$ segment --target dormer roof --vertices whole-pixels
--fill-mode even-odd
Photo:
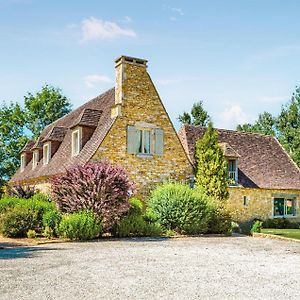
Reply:
[[[96,109],[91,109],[87,108],[82,111],[82,112],[74,122],[71,126],[70,128],[72,128],[76,126],[83,126],[90,127],[94,128],[97,127],[98,123],[102,113],[102,110]]]
[[[43,142],[50,141],[55,141],[62,142],[66,133],[68,129],[66,127],[60,126],[55,126],[51,128],[51,129],[43,139]]]
[[[236,150],[228,143],[224,142],[218,144],[220,145],[220,146],[223,151],[224,156],[228,158],[233,158],[238,159],[240,156]]]
[[[31,152],[33,145],[34,147],[35,141],[33,140],[28,140],[24,147],[21,149],[20,153],[22,153]]]

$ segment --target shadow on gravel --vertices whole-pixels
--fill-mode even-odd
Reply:
[[[0,248],[0,260],[5,260],[23,258],[30,258],[34,257],[40,252],[52,250],[61,250],[63,249],[49,248],[41,247],[17,246],[13,244],[9,243],[1,243]]]

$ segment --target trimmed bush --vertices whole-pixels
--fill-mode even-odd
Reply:
[[[1,199],[0,200],[0,215],[4,213],[8,210],[16,206],[16,204],[20,202],[20,200],[19,198],[9,197],[5,197]]]
[[[27,235],[27,237],[32,239],[36,238],[36,231],[34,230],[28,230]]]
[[[192,234],[207,233],[211,208],[209,204],[209,197],[200,189],[194,190],[186,185],[178,183],[164,183],[157,187],[152,193],[148,202],[149,209],[157,216],[158,222],[168,230],[174,230],[181,233]]]
[[[59,233],[60,237],[69,239],[74,240],[89,240],[98,237],[102,232],[102,228],[99,222],[95,218],[93,212],[89,211],[80,211],[72,214],[64,215],[59,225]]]
[[[58,234],[58,227],[62,217],[59,211],[55,210],[49,210],[51,211],[47,211],[43,216],[43,225],[45,229],[44,233],[48,236],[45,237],[49,237],[50,233],[50,229],[52,230],[51,235],[52,236],[57,236]]]
[[[262,226],[263,222],[258,220],[254,222],[251,229],[251,233],[260,233],[261,231]]]
[[[226,207],[222,203],[215,201],[211,201],[211,210],[208,225],[208,233],[217,234],[231,234],[232,232],[232,218],[230,213]]]
[[[131,207],[128,213],[128,215],[121,219],[121,220],[115,227],[113,231],[114,235],[119,237],[142,236],[158,236],[162,234],[162,229],[160,224],[153,222],[143,215],[143,211],[144,209],[143,204],[140,200],[136,198],[132,198],[130,201]]]
[[[42,201],[49,202],[51,201],[50,196],[50,195],[42,193],[38,193],[34,194],[31,198],[33,200]]]
[[[21,207],[14,207],[6,212],[6,213],[1,215],[0,224],[0,231],[4,236],[9,237],[26,237],[28,230],[35,230],[39,225],[39,220],[38,211],[27,208]]]
[[[128,212],[130,205],[128,201],[134,185],[130,181],[124,168],[120,166],[113,166],[109,163],[104,161],[96,163],[88,163],[83,166],[76,166],[67,170],[65,175],[55,177],[52,181],[52,197],[62,212],[72,213],[82,210],[92,210],[98,218],[102,219],[103,225],[105,230],[109,230],[120,218]]]
[[[263,222],[263,228],[267,228],[282,229],[296,229],[300,228],[298,223],[294,222],[291,221],[285,218],[276,218],[272,219],[269,219]]]

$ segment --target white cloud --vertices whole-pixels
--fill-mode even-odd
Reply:
[[[243,111],[243,110],[240,105],[236,104],[229,106],[224,111],[219,114],[219,122],[218,127],[220,127],[228,129],[235,129],[236,125],[239,124],[250,123],[254,120],[253,119],[250,115]]]
[[[82,40],[83,42],[94,40],[98,40],[113,39],[123,37],[128,37],[132,38],[136,37],[136,33],[131,29],[121,27],[116,23],[110,21],[106,21],[92,17],[86,19],[81,22]]]
[[[123,22],[128,23],[132,22],[132,21],[131,17],[127,16],[125,16]]]
[[[180,8],[173,7],[172,9],[171,7],[171,10],[181,16],[185,15],[184,14],[183,10]]]
[[[95,74],[91,74],[93,75],[88,75],[84,77],[83,78],[85,85],[89,88],[93,88],[99,83],[110,83],[111,81],[111,80],[108,76]]]

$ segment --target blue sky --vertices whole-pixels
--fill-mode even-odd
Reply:
[[[168,1],[164,0],[140,1],[136,0],[116,1],[76,1],[0,0],[0,101],[20,101],[28,91],[35,92],[45,83],[60,87],[71,100],[74,108],[106,90],[114,85],[114,59],[123,54],[149,59],[149,72],[167,109],[174,124],[178,128],[177,116],[184,110],[189,110],[194,101],[201,100],[213,119],[215,126],[223,128],[235,128],[237,123],[254,121],[260,112],[269,111],[275,114],[279,112],[281,105],[287,102],[295,88],[300,82],[300,44],[299,40],[300,24],[299,18],[300,0],[252,0]]]

